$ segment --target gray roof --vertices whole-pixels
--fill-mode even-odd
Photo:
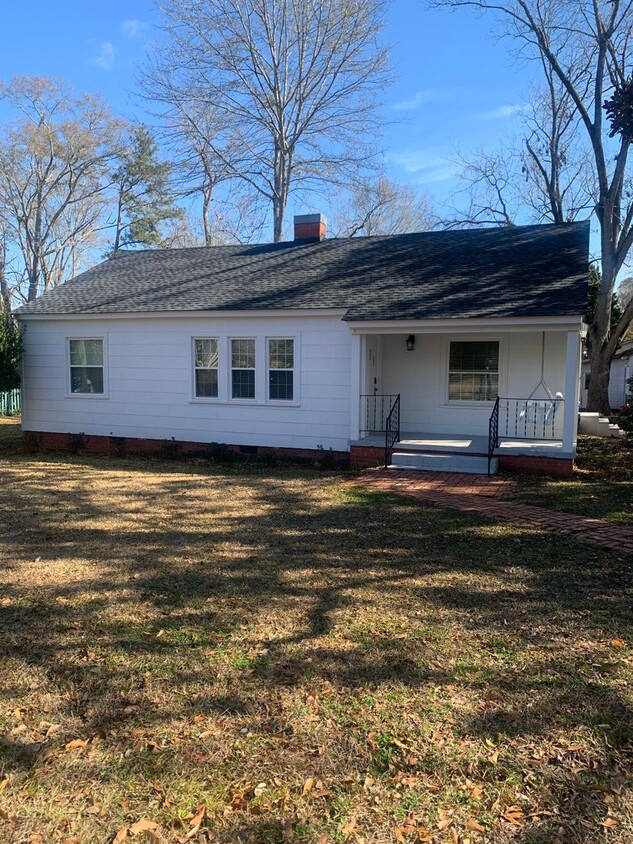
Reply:
[[[432,232],[401,235],[259,245],[239,245],[122,252],[21,308],[19,314],[74,314],[241,310],[306,308],[310,309],[343,308],[347,320],[519,317],[584,314],[587,297],[589,223],[572,224]]]

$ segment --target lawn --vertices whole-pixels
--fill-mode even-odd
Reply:
[[[633,442],[625,439],[609,439],[594,437],[579,437],[576,472],[570,480],[558,480],[528,476],[522,477],[516,493],[510,497],[515,500],[622,524],[633,524]]]
[[[607,551],[563,537],[441,509],[425,508],[413,499],[345,488],[339,475],[307,471],[120,459],[22,455],[7,448],[0,455],[0,672],[0,841],[55,842],[306,842],[427,842],[553,844],[633,842],[632,762],[633,619],[630,563]]]

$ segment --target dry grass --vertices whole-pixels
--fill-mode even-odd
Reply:
[[[128,841],[309,842],[520,842],[526,844],[633,842],[631,779],[633,709],[631,705],[633,621],[629,564],[614,555],[567,539],[420,505],[413,500],[342,488],[336,475],[134,461],[20,456],[0,454],[0,563],[3,575],[0,590],[0,840],[15,842],[112,842],[118,832],[145,818],[152,828]]]
[[[510,497],[515,500],[590,517],[604,519],[618,524],[633,525],[633,442],[627,439],[603,438],[583,436],[579,438],[576,468],[573,478],[564,481],[532,476],[524,476],[516,493]]]

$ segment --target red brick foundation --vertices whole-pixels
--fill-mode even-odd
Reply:
[[[573,459],[554,458],[538,456],[518,455],[504,455],[498,457],[499,469],[504,472],[513,473],[521,473],[535,475],[542,475],[559,478],[568,478],[572,476],[574,471],[574,463]]]
[[[24,431],[24,446],[26,451],[57,451],[117,456],[134,455],[156,455],[164,457],[197,456],[221,460],[223,456],[239,455],[244,457],[277,456],[291,460],[322,465],[343,466],[349,465],[350,456],[348,452],[314,449],[255,446],[166,440],[145,439],[128,437],[112,437],[84,434],[72,434],[53,432]]]
[[[350,450],[350,466],[353,468],[371,468],[384,465],[384,448],[372,446],[351,445]]]

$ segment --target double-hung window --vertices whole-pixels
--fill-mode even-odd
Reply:
[[[268,344],[268,398],[272,401],[294,401],[294,339],[269,339]]]
[[[75,394],[84,394],[105,395],[104,362],[104,338],[78,338],[69,340],[70,380],[70,393]]]
[[[255,339],[231,339],[231,399],[239,399],[254,400],[256,396],[255,377],[256,362]]]
[[[194,343],[194,362],[195,398],[218,398],[218,338],[195,338]]]
[[[499,385],[499,341],[450,341],[449,357],[448,396],[449,401],[493,401],[497,398]]]

